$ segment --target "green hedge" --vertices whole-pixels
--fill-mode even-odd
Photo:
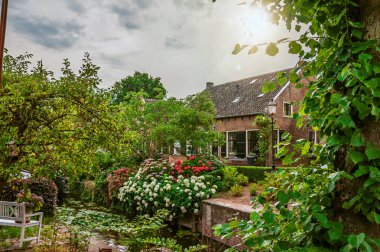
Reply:
[[[257,182],[265,179],[265,172],[271,172],[273,168],[269,167],[249,166],[234,166],[232,167],[236,167],[239,174],[242,174],[248,177],[250,182]],[[277,167],[277,169],[291,169],[296,167]]]

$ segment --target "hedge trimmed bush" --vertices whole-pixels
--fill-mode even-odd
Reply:
[[[55,208],[57,204],[58,191],[57,187],[53,181],[45,178],[32,178],[30,179],[14,179],[10,181],[6,184],[0,189],[0,200],[7,201],[16,201],[16,196],[23,188],[23,184],[26,183],[29,189],[34,193],[40,196],[44,199],[44,203],[41,209],[46,216],[53,216],[55,212]]]
[[[247,176],[250,182],[257,182],[265,179],[265,172],[271,172],[273,168],[269,167],[249,166],[234,166],[232,167],[236,167],[238,173]],[[287,169],[291,169],[295,167],[278,167],[276,168]]]

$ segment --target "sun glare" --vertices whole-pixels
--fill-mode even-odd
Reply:
[[[242,20],[243,26],[245,30],[245,39],[249,39],[251,41],[257,42],[261,42],[271,36],[271,29],[272,25],[270,21],[270,17],[268,13],[265,8],[261,6],[255,5],[245,9],[245,11]]]

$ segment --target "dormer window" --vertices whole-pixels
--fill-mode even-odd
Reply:
[[[283,105],[284,113],[284,117],[290,117],[292,113],[292,107],[291,103],[287,102],[284,102]]]

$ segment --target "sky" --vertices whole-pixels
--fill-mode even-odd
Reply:
[[[231,54],[236,43],[253,44],[275,41],[286,37],[295,38],[297,33],[287,31],[283,25],[278,26],[270,24],[269,15],[261,7],[241,4],[242,0],[218,0],[214,3],[210,0],[53,0],[9,0],[5,46],[11,55],[15,56],[26,52],[34,54],[34,60],[42,60],[47,68],[59,76],[63,60],[68,57],[74,70],[78,70],[85,52],[89,52],[92,59],[100,68],[99,75],[102,80],[101,88],[109,88],[117,81],[137,71],[146,72],[154,77],[160,77],[163,84],[168,91],[168,96],[182,98],[205,89],[206,82],[214,82],[215,85],[256,75],[279,70],[295,66],[298,60],[296,56],[287,54],[287,44],[280,45],[280,53],[273,57],[264,54],[266,48],[261,48],[256,55],[248,55],[246,50],[236,56]]]

